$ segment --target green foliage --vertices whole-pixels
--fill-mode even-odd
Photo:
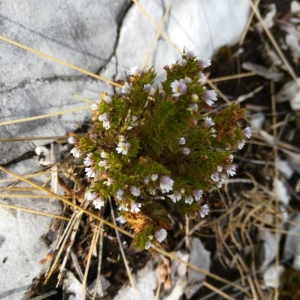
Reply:
[[[140,232],[136,234],[132,242],[131,246],[136,249],[141,251],[144,250],[149,239],[149,237],[153,232],[153,225],[149,225],[145,230]]]
[[[210,112],[216,98],[216,93],[212,90],[207,90],[205,86],[205,77],[201,70],[209,65],[209,60],[199,61],[191,52],[183,53],[182,59],[171,66],[165,66],[167,77],[161,84],[153,87],[156,74],[152,68],[144,72],[136,67],[131,70],[131,77],[120,92],[111,97],[105,93],[100,94],[100,103],[92,105],[92,115],[93,127],[87,135],[72,142],[75,146],[74,155],[79,151],[89,153],[85,161],[87,175],[92,178],[91,191],[100,199],[113,198],[121,210],[121,217],[136,234],[131,246],[141,250],[154,246],[159,246],[166,236],[166,230],[170,227],[168,213],[175,210],[182,215],[187,215],[193,218],[199,216],[204,217],[208,212],[207,206],[203,204],[206,193],[221,187],[227,177],[235,174],[235,167],[232,163],[232,153],[244,143],[244,138],[251,134],[250,129],[240,129],[239,122],[245,111],[235,103],[215,114]],[[95,201],[89,194],[88,201]],[[165,200],[165,206],[160,202]]]

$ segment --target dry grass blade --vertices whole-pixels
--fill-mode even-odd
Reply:
[[[44,136],[42,137],[22,137],[16,138],[0,139],[0,142],[13,142],[22,141],[39,140],[67,140],[67,137],[65,136]]]
[[[71,113],[83,110],[90,109],[90,106],[85,106],[83,107],[70,109],[68,110],[55,112],[47,114],[35,116],[33,117],[23,118],[9,121],[1,122],[0,121],[0,126],[8,125],[13,124],[20,123],[37,120],[41,119],[46,118],[57,116],[69,113]]]
[[[254,76],[257,74],[254,72],[246,72],[248,73],[243,73],[232,75],[219,77],[217,78],[210,78],[210,82],[213,83],[215,83],[225,81],[237,79],[244,78],[252,76]]]
[[[239,46],[241,46],[243,44],[249,29],[253,19],[254,15],[254,11],[252,10],[247,21],[247,23],[245,27],[241,37],[240,39]],[[257,7],[258,7],[260,0],[257,0],[254,5]]]
[[[61,265],[60,271],[58,276],[58,280],[59,284],[61,284],[63,280],[63,272],[69,256],[71,252],[73,244],[74,244],[76,235],[78,231],[82,217],[82,214],[78,214],[74,225],[72,229],[72,231],[68,245],[68,246],[66,250],[64,259]],[[87,204],[86,203],[82,204],[87,206]],[[76,214],[76,211],[75,212]],[[67,240],[67,237],[66,238]]]
[[[139,300],[138,292],[137,291],[134,280],[126,258],[122,244],[119,233],[116,229],[116,235],[119,246],[119,247],[124,264],[128,275],[129,279],[133,292],[134,296],[136,300]],[[116,221],[113,208],[112,205],[111,198],[109,198],[110,210],[114,225],[116,225]]]
[[[55,270],[58,264],[59,259],[61,255],[64,250],[66,244],[70,235],[71,235],[73,227],[76,222],[76,221],[82,214],[82,212],[75,211],[71,219],[68,224],[68,226],[66,229],[65,233],[62,238],[60,244],[59,242],[60,248],[58,252],[55,257],[54,261],[51,264],[51,266],[47,273],[46,271],[46,276],[44,281],[45,283],[46,284],[52,275],[52,274]]]
[[[9,186],[11,187],[7,187],[3,190],[12,191],[31,191],[29,192],[37,191],[37,189],[36,188],[28,187],[21,187]]]
[[[109,80],[105,78],[88,71],[73,65],[61,60],[49,55],[22,44],[12,40],[6,37],[0,36],[0,40],[2,40],[9,43],[28,51],[60,64],[63,65],[80,72],[81,73],[88,75],[97,79],[105,82],[113,86],[118,87],[122,87],[121,85]]]
[[[39,296],[32,298],[29,299],[33,300],[40,300],[47,299],[52,296],[57,294],[57,291],[55,290],[51,291],[50,291],[40,296]]]
[[[161,28],[154,20],[146,11],[140,3],[136,0],[132,0],[151,23],[158,31],[166,40],[167,41],[180,53],[181,53],[181,51],[180,49],[169,37]]]
[[[33,178],[39,175],[50,175],[51,173],[51,172],[49,169],[48,171],[35,173],[23,175],[22,177],[27,178]],[[13,178],[7,178],[0,180],[0,183],[11,182],[13,183],[8,187],[5,188],[5,189],[9,190],[11,185],[12,186],[15,185],[20,180]],[[4,188],[3,188],[1,189],[0,190],[4,190]]]
[[[103,239],[104,235],[103,224],[102,221],[99,226],[100,230],[99,246],[98,257],[97,276],[95,284],[94,291],[92,298],[92,300],[95,300],[99,288],[101,291],[100,296],[104,295],[103,294],[103,292],[101,280],[100,276],[101,276],[102,257],[103,253]]]
[[[155,49],[155,45],[156,45],[159,38],[162,32],[158,31],[154,39],[154,40],[151,45],[150,48],[145,57],[142,65],[142,69],[144,69],[146,67],[149,60]],[[169,4],[167,7],[160,24],[160,28],[162,27],[165,22],[166,19],[169,13],[171,5]]]
[[[218,93],[219,96],[229,105],[231,103],[228,98],[224,95],[216,85],[209,80],[207,80],[207,84]]]
[[[252,240],[247,232],[246,231],[246,236],[249,243],[252,255],[252,259],[251,264],[252,274],[249,274],[248,279],[251,275],[252,276],[255,283],[256,290],[257,290],[260,295],[261,300],[263,298],[261,288],[257,278],[257,272],[260,270],[256,270],[255,261],[255,248],[252,242]]]
[[[63,220],[69,220],[69,218],[62,216],[57,215],[45,212],[35,210],[22,207],[8,204],[0,203],[0,207],[4,207],[9,209],[13,209],[30,213],[34,213],[35,214],[44,216],[52,218],[55,218]]]
[[[133,235],[121,228],[102,218],[94,214],[78,205],[75,204],[67,200],[63,197],[52,192],[45,188],[40,186],[24,177],[17,174],[1,166],[0,165],[0,170],[1,170],[10,175],[36,188],[41,191],[43,191],[47,193],[53,197],[60,200],[64,203],[83,213],[85,213],[90,216],[97,220],[101,221],[105,224],[113,228],[118,230],[128,236],[132,238],[133,238]]]
[[[95,229],[93,235],[92,240],[88,254],[86,267],[85,270],[83,279],[82,284],[82,290],[83,292],[86,288],[86,285],[88,276],[89,268],[90,268],[91,260],[93,253],[94,250],[98,241],[100,232],[100,224],[96,226],[95,225]],[[78,225],[79,227],[79,222]]]
[[[223,292],[219,289],[218,289],[212,285],[205,281],[204,280],[203,285],[211,290],[217,294],[223,297],[225,298],[223,299],[235,300],[235,299]]]
[[[277,131],[277,127],[274,125],[277,123],[276,116],[276,108],[275,91],[275,87],[274,82],[271,82],[271,92],[272,110],[273,136],[276,141],[278,136]],[[280,236],[278,232],[275,233],[276,245],[276,254],[275,259],[276,273],[279,273],[279,248]],[[279,176],[278,163],[278,151],[275,147],[273,151],[274,155],[274,179],[277,180]],[[278,276],[276,276],[275,289],[275,300],[279,299],[279,280]],[[275,225],[276,229],[278,229],[280,225],[278,216],[276,213],[275,218]],[[274,199],[275,203],[275,211],[278,212],[279,210],[279,205],[277,199]]]
[[[31,198],[35,199],[42,198],[47,198],[45,199],[53,198],[49,195],[40,195],[24,194],[4,194],[0,193],[0,197],[13,198]],[[69,197],[65,197],[66,200]]]
[[[94,103],[94,101],[88,99],[81,96],[77,94],[73,94],[74,97],[79,99],[90,104]]]

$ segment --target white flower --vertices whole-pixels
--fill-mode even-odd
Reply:
[[[90,166],[94,165],[94,161],[95,160],[91,159],[92,154],[90,154],[92,153],[88,154],[85,158],[83,162],[85,166],[89,167]]]
[[[108,186],[112,185],[113,184],[115,180],[113,178],[109,177],[106,179],[108,180],[102,183]]]
[[[243,148],[245,144],[245,140],[239,140],[238,143],[238,149],[241,149],[239,150],[243,149]]]
[[[200,85],[204,85],[206,83],[206,79],[207,79],[205,75],[201,72],[200,74],[200,78],[198,79],[198,83],[200,83]]]
[[[118,137],[119,141],[120,142],[126,142],[126,137],[123,135],[121,135]]]
[[[129,211],[129,210],[125,203],[121,203],[120,205],[119,203],[119,210]]]
[[[95,111],[98,110],[98,107],[96,103],[93,103],[91,106],[91,110]]]
[[[192,196],[185,196],[185,203],[192,205],[190,204],[192,204],[194,200]]]
[[[187,89],[187,87],[184,80],[182,79],[179,80],[181,81],[176,80],[171,83],[171,86],[174,98],[175,97],[177,97],[186,93]]]
[[[102,159],[103,158],[107,158],[107,153],[104,151],[102,151],[100,155]]]
[[[102,99],[103,99],[103,101],[107,103],[109,105],[113,104],[112,103],[112,99],[109,95],[105,95]]]
[[[205,92],[202,96],[203,100],[210,106],[212,106],[217,99],[217,93],[213,90],[209,90]]]
[[[80,154],[80,150],[78,148],[74,147],[70,152],[72,153],[74,157],[79,158]]]
[[[230,163],[232,163],[233,159],[234,158],[232,154],[230,155],[226,158]]]
[[[222,187],[225,182],[227,178],[225,174],[222,174],[220,179],[218,183],[217,182],[217,187],[220,188]]]
[[[149,190],[149,192],[151,195],[155,195],[156,193],[156,189],[152,187],[150,187]]]
[[[74,144],[72,145],[78,144],[78,141],[75,137],[71,136],[68,138],[68,143],[70,144]]]
[[[148,175],[147,175],[144,180],[144,183],[147,184],[149,183],[150,179]]]
[[[236,166],[234,165],[229,165],[231,166],[226,166],[224,167],[226,171],[228,176],[234,176],[236,173]]]
[[[130,70],[129,74],[135,76],[141,76],[142,72],[142,70],[137,66],[130,68]]]
[[[218,188],[221,188],[223,186],[224,182],[225,181],[221,180],[216,184]]]
[[[139,196],[140,194],[140,189],[135,186],[130,186],[130,191],[133,196]]]
[[[195,190],[192,192],[196,201],[200,200],[200,199],[202,196],[203,195],[203,191],[201,190]]]
[[[143,91],[147,92],[151,93],[150,92],[154,91],[154,88],[150,85],[152,84],[146,84],[145,86],[144,84]]]
[[[121,201],[123,198],[124,194],[124,190],[120,188],[119,188],[116,193],[116,196],[117,200]]]
[[[193,51],[187,51],[185,54],[186,59],[189,60],[189,59],[194,57],[195,56]]]
[[[98,193],[89,191],[86,193],[86,200],[87,200],[91,201],[96,199],[98,197]]]
[[[171,200],[175,203],[181,199],[181,193],[178,191],[174,191],[174,194],[170,195],[166,195],[170,198],[171,198]]]
[[[103,121],[103,126],[106,130],[110,128],[110,124],[109,117],[108,113],[102,113],[104,114],[100,115],[98,119],[100,120],[98,121]]]
[[[168,176],[162,175],[160,178],[160,184],[161,192],[164,193],[171,191],[173,188],[174,181]]]
[[[104,200],[100,197],[99,197],[93,201],[93,204],[95,208],[100,210],[102,206],[103,207],[105,205]]]
[[[210,128],[211,126],[215,125],[215,124],[212,119],[213,118],[207,117],[206,116],[205,122],[205,126],[206,128]]]
[[[140,203],[131,202],[131,208],[130,212],[133,213],[138,213],[140,211],[140,207],[143,205]]]
[[[214,182],[218,182],[219,180],[219,173],[216,171],[212,173],[210,177]]]
[[[108,169],[109,168],[107,160],[103,160],[101,161],[100,161],[98,165],[101,167],[105,167],[103,168]]]
[[[185,155],[187,155],[191,152],[189,148],[185,147],[181,149],[181,153]]]
[[[209,67],[211,64],[211,60],[209,59],[199,59],[198,61],[197,59],[197,64],[199,67],[204,69],[205,68]]]
[[[181,65],[183,67],[185,67],[187,63],[188,62],[184,59],[180,59],[178,62],[180,66]]]
[[[121,224],[125,224],[126,222],[126,220],[124,216],[122,215],[120,215],[120,216],[116,218],[117,219],[115,220]]]
[[[201,217],[202,218],[203,218],[208,215],[209,211],[208,205],[206,204],[202,206],[200,211],[199,213]]]
[[[198,111],[199,107],[197,103],[192,103],[188,105],[188,109],[186,110],[193,111]]]
[[[179,138],[179,143],[180,145],[184,145],[186,142],[186,141],[184,137],[180,137],[182,138]]]
[[[167,232],[166,230],[162,228],[163,229],[159,229],[161,230],[156,231],[154,235],[158,242],[161,243],[167,236]]]
[[[131,87],[126,81],[123,87],[122,86],[122,91],[120,91],[124,94],[126,94],[130,93]]]
[[[86,176],[91,178],[94,177],[95,177],[95,171],[93,167],[87,167],[89,168],[85,168]]]
[[[121,154],[125,155],[127,154],[129,149],[131,145],[130,143],[120,142],[117,146],[116,150],[117,150],[118,153],[123,153]]]
[[[221,165],[217,165],[217,170],[219,173],[222,172],[223,168]]]
[[[151,247],[155,247],[155,245],[149,241],[147,241],[145,246],[145,250],[147,250]]]
[[[153,173],[151,176],[151,180],[154,181],[156,181],[158,178],[158,174],[157,173]]]
[[[243,131],[243,135],[249,139],[251,138],[252,132],[251,128],[250,127],[246,127]]]

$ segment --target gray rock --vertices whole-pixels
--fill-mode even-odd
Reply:
[[[246,24],[249,12],[249,4],[247,0],[231,0],[223,1],[215,0],[207,1],[191,0],[187,2],[179,0],[168,1],[164,0],[152,0],[154,1],[141,0],[140,3],[157,24],[159,25],[168,5],[171,4],[170,12],[162,28],[179,50],[187,49],[193,51],[200,58],[210,58],[215,50],[224,45],[236,43],[239,39]],[[154,66],[155,70],[159,75],[164,73],[162,69],[164,65],[173,63],[180,58],[180,52],[161,36],[156,44],[154,42],[157,30],[145,16],[141,12],[137,6],[133,6],[124,19],[120,33],[120,37],[116,53],[119,68],[118,78],[124,78],[124,74],[128,74],[129,68],[137,65],[142,67],[147,56],[151,54],[147,62],[146,67]],[[151,49],[153,42],[155,46],[152,52]]]
[[[106,64],[114,51],[118,33],[118,25],[123,12],[130,2],[125,0],[121,1],[66,1],[62,3],[58,1],[20,1],[8,2],[2,2],[0,20],[2,35],[72,64],[95,73],[99,72]],[[0,97],[1,101],[0,116],[0,122],[55,112],[87,105],[71,95],[76,93],[91,99],[97,99],[101,90],[112,91],[108,85],[61,65],[2,41],[0,41],[1,60],[0,67],[1,76],[0,83]],[[31,122],[14,124],[1,127],[0,138],[9,138],[14,137],[63,135],[69,130],[73,130],[89,116],[89,111],[82,111],[75,114],[70,114]],[[31,149],[31,145],[27,142],[20,143],[3,143],[0,147],[1,155],[0,164],[5,164]]]
[[[118,25],[126,8],[131,2],[127,0],[112,1],[108,0],[76,1],[19,1],[5,1],[0,3],[0,26],[2,35],[97,74],[107,63],[113,54],[118,36]],[[98,100],[100,91],[112,92],[112,88],[108,85],[73,70],[4,42],[0,40],[0,73],[0,122],[29,117],[86,106],[88,104],[72,96],[75,93],[91,100]],[[2,262],[1,273],[6,275],[0,277],[0,299],[21,299],[34,278],[38,275],[42,267],[39,262],[50,251],[40,238],[47,230],[51,220],[46,217],[16,210],[0,208],[0,258]],[[50,118],[13,124],[0,127],[0,139],[21,137],[65,135],[67,131],[73,131],[90,116],[90,109]],[[43,144],[50,141],[28,141],[0,143],[0,164],[6,164],[33,150],[37,144]],[[1,198],[1,202],[57,214],[61,214],[61,204],[57,201],[52,202],[48,199],[30,199]],[[41,169],[36,160],[30,159],[9,165],[12,171],[24,175]],[[0,188],[7,186],[10,182],[0,181]],[[42,184],[47,178],[33,179]],[[0,172],[1,179],[8,176]]]

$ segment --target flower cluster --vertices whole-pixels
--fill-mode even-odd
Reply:
[[[78,158],[85,154],[83,161],[87,179],[92,183],[84,198],[94,204],[94,209],[101,209],[108,198],[114,199],[121,213],[117,220],[121,224],[126,224],[136,233],[132,245],[138,249],[147,249],[160,246],[167,236],[167,230],[170,226],[168,215],[172,210],[191,217],[207,217],[210,208],[205,203],[205,194],[222,187],[227,178],[236,174],[236,167],[233,163],[233,152],[242,147],[246,138],[251,138],[251,129],[248,127],[244,129],[240,128],[239,119],[243,118],[244,110],[235,104],[217,113],[210,113],[217,100],[216,92],[205,87],[206,78],[202,70],[210,65],[210,60],[198,60],[192,52],[185,52],[181,59],[171,66],[164,66],[168,78],[158,86],[154,85],[155,74],[152,68],[143,72],[138,66],[130,69],[130,79],[114,97],[104,92],[100,94],[100,101],[91,105],[93,126],[86,136],[71,136],[68,142],[73,145],[72,154]]]

